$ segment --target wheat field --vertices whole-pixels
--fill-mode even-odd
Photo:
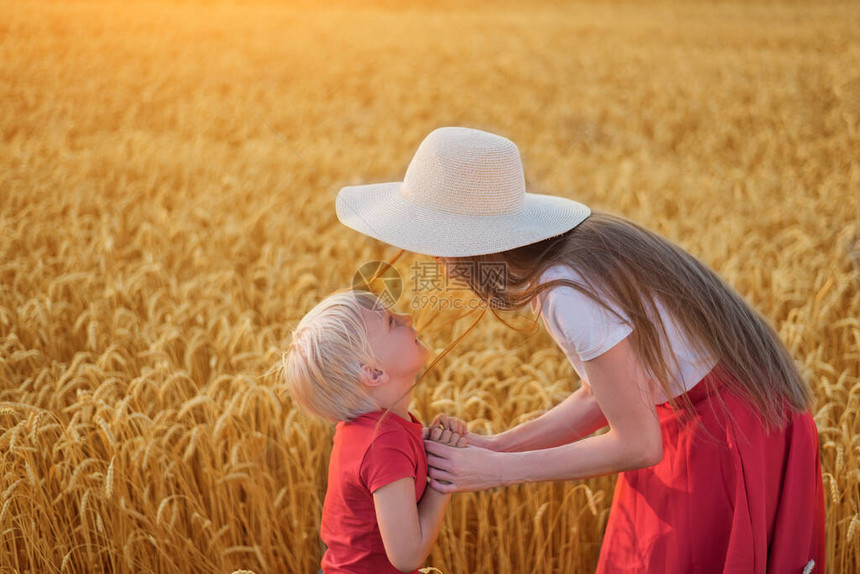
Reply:
[[[538,2],[143,2],[6,0],[0,11],[0,572],[316,572],[321,554],[318,530],[332,427],[296,411],[271,369],[299,318],[327,293],[348,285],[361,262],[394,258],[396,251],[341,226],[334,215],[334,192],[343,185],[399,180],[422,137],[440,125],[465,125],[505,135],[520,147],[530,191],[558,194],[630,218],[674,240],[717,270],[773,323],[815,390],[827,509],[828,572],[860,570],[860,6],[855,2]],[[428,566],[453,573],[589,572],[596,562],[615,479],[603,476],[588,481],[532,485],[454,496]],[[572,369],[546,332],[514,331],[489,315],[419,383],[412,409],[426,421],[439,411],[462,417],[475,432],[499,432],[558,403],[578,385]],[[442,349],[469,327],[447,313],[424,330],[431,348]],[[419,257],[407,254],[394,264],[405,277]],[[397,305],[411,311],[408,290]]]

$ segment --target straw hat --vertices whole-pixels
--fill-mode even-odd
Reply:
[[[342,187],[336,198],[337,216],[342,223],[366,235],[412,252],[441,257],[461,257],[499,252],[536,242],[568,231],[587,218],[591,211],[584,205],[565,198],[526,192],[521,158],[517,146],[506,138],[480,130],[461,127],[443,127],[433,131],[422,141],[408,167],[403,181]]]

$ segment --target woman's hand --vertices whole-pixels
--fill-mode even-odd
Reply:
[[[503,450],[498,440],[498,435],[482,435],[469,432],[465,422],[455,417],[451,417],[443,413],[435,417],[433,421],[429,426],[424,428],[422,433],[424,438],[445,444],[452,444],[452,446],[464,446],[469,445],[495,451],[499,451]],[[450,441],[454,434],[463,439],[456,445]],[[450,435],[444,433],[449,430]]]
[[[443,413],[436,416],[430,426],[422,428],[422,437],[427,440],[456,447],[465,447],[468,443],[467,435],[469,434],[467,428],[466,423],[459,419],[454,417],[449,417]]]
[[[424,427],[422,430],[422,437],[426,442],[428,441],[453,447],[463,448],[467,446],[467,441],[466,437],[452,432],[448,429],[437,426],[435,427]]]
[[[503,450],[500,445],[497,438],[498,435],[481,435],[469,432],[466,436],[467,443],[468,445],[499,452]]]
[[[425,439],[425,447],[428,457],[428,470],[430,486],[441,493],[448,493],[484,490],[505,485],[503,469],[504,455],[482,448],[471,446],[464,448],[455,448]]]
[[[466,423],[463,421],[455,417],[450,417],[443,413],[437,415],[429,426],[430,429],[437,427],[448,430],[461,436],[465,436],[468,432]]]

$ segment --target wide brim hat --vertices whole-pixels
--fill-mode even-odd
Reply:
[[[443,127],[433,131],[422,141],[408,167],[403,181],[349,186],[343,187],[336,197],[336,211],[339,220],[350,228],[391,245],[416,253],[444,257],[462,257],[501,252],[559,235],[577,226],[591,214],[589,208],[581,203],[562,197],[527,192],[521,158],[517,146],[504,137],[480,130],[462,127]]]

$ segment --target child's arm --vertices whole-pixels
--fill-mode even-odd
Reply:
[[[428,485],[419,503],[415,504],[415,487],[414,478],[406,477],[390,483],[377,489],[373,494],[377,519],[387,556],[392,565],[399,570],[406,572],[414,571],[420,567],[429,554],[440,530],[443,516],[451,496],[450,494],[442,494]]]

